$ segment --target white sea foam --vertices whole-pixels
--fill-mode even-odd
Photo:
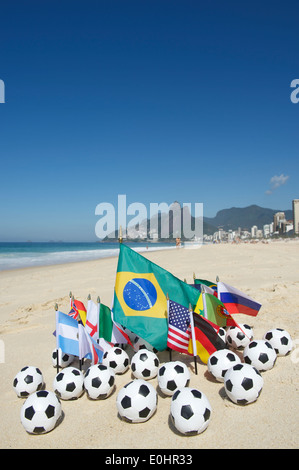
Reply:
[[[9,253],[1,254],[0,259],[0,270],[6,270],[23,268],[28,267],[52,265],[76,262],[101,259],[102,258],[117,257],[119,253],[119,248],[104,248],[106,249],[87,250],[83,250],[48,252],[38,252],[16,253],[15,252]],[[160,246],[150,246],[147,248],[143,246],[132,248],[139,253],[172,249],[176,247],[172,246]]]

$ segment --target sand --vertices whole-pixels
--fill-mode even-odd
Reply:
[[[117,258],[69,264],[0,272],[0,369],[1,373],[0,390],[0,448],[54,448],[145,449],[171,449],[180,450],[214,448],[297,448],[299,443],[298,406],[299,336],[298,322],[299,310],[299,241],[278,241],[268,243],[230,245],[226,244],[204,246],[198,249],[179,249],[146,253],[146,257],[168,270],[180,278],[192,283],[193,271],[199,277],[212,280],[218,275],[221,280],[238,288],[263,305],[257,317],[235,316],[236,321],[253,326],[255,339],[260,339],[267,330],[276,327],[285,328],[291,335],[294,341],[294,349],[287,357],[278,357],[273,369],[263,373],[264,385],[261,395],[255,403],[243,407],[233,404],[225,395],[223,384],[213,380],[204,364],[198,364],[198,375],[194,373],[193,360],[173,351],[173,360],[183,360],[191,370],[190,386],[196,387],[207,395],[212,407],[212,419],[206,431],[198,436],[185,437],[175,432],[169,420],[171,398],[159,395],[157,412],[149,421],[139,424],[130,424],[119,420],[116,408],[116,396],[121,387],[132,380],[131,371],[116,376],[116,390],[107,400],[99,401],[88,400],[86,394],[76,401],[62,401],[64,418],[60,425],[48,434],[37,436],[26,433],[20,421],[20,411],[24,400],[17,397],[12,387],[13,378],[24,365],[34,365],[41,368],[47,387],[50,391],[57,370],[52,366],[51,356],[56,341],[52,334],[55,328],[55,317],[54,304],[58,303],[60,310],[67,312],[69,303],[69,290],[84,303],[89,293],[95,302],[99,294],[102,302],[111,306],[117,262]],[[168,353],[157,353],[161,363],[169,360]],[[149,381],[157,388],[156,378]]]

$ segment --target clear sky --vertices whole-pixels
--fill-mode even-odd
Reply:
[[[274,209],[291,209],[292,199],[299,197],[299,105],[291,102],[291,81],[299,77],[299,1],[272,1],[128,0],[37,0],[17,1],[7,0],[0,3],[0,78],[5,82],[5,103],[0,105],[0,147],[1,169],[0,200],[0,241],[31,240],[95,240],[96,206],[103,201],[117,205],[117,194],[127,194],[127,203],[140,202],[203,202],[205,216],[212,217],[221,209],[255,204]]]

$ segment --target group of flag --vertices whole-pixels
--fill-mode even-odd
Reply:
[[[81,301],[74,299],[70,299],[71,307],[69,313],[67,314],[57,310],[56,315],[56,347],[66,353],[76,356],[81,360],[85,358],[90,358],[93,364],[102,362],[103,354],[108,350],[116,343],[131,343],[130,339],[123,329],[112,320],[111,310],[98,299],[97,304],[90,299],[88,299],[87,309]]]
[[[121,243],[117,268],[112,309],[99,302],[88,301],[87,310],[81,301],[72,300],[69,314],[57,313],[57,323],[56,327],[57,345],[64,351],[82,357],[91,357],[93,362],[101,362],[104,351],[116,343],[130,343],[130,337],[126,334],[127,329],[140,337],[158,351],[169,348],[178,352],[200,357],[202,362],[207,363],[209,356],[217,350],[225,348],[225,344],[218,334],[220,327],[238,325],[231,315],[240,313],[253,316],[257,315],[261,305],[246,294],[231,286],[219,281],[215,283],[202,279],[195,279],[193,284],[182,281],[166,270],[141,255],[126,245]],[[74,352],[65,351],[65,324],[73,327],[72,338]]]

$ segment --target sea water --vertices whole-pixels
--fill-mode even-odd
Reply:
[[[79,243],[71,242],[0,242],[0,271],[3,270],[15,269],[27,267],[60,264],[83,261],[101,259],[99,258],[116,257],[119,253],[119,243],[115,242],[77,242]],[[141,243],[128,242],[127,245],[139,252],[153,251],[176,248],[174,243]]]

